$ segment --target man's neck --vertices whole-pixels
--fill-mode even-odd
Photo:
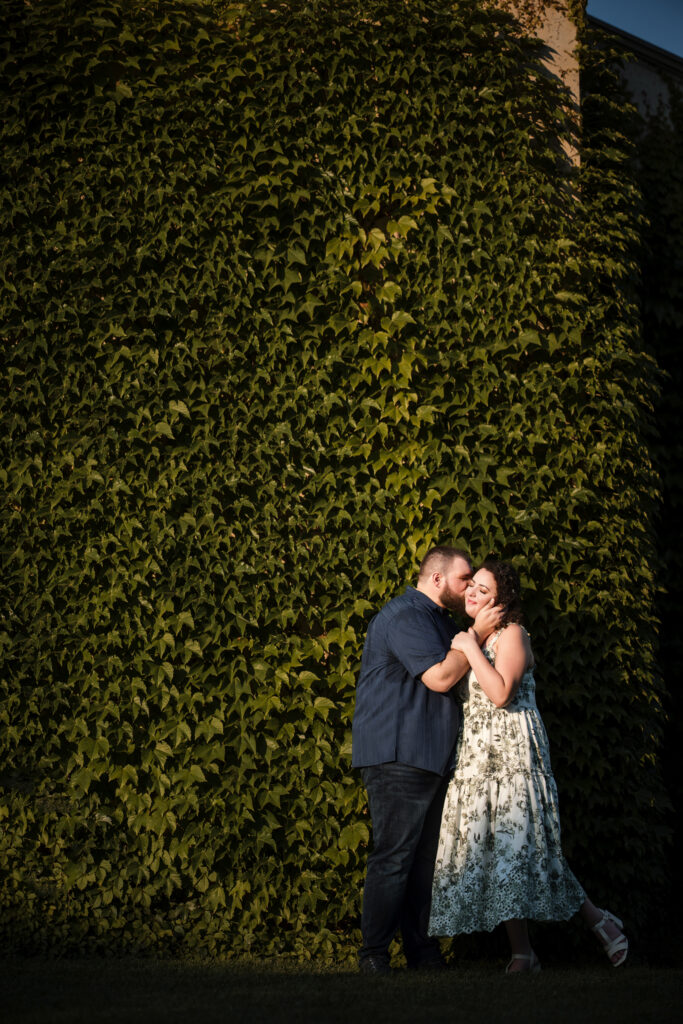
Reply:
[[[433,586],[423,584],[418,580],[415,589],[426,596],[440,608],[445,610],[445,606],[441,601],[439,597],[438,592]]]

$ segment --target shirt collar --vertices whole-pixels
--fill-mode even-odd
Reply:
[[[443,615],[447,614],[447,609],[442,607],[435,602],[424,593],[409,585],[406,589],[406,595],[410,597],[413,602],[417,604],[421,604],[431,610],[434,610]]]

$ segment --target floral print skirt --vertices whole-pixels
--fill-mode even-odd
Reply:
[[[459,742],[456,769],[445,800],[433,886],[429,934],[441,936],[489,930],[509,919],[564,920],[574,915],[586,897],[562,855],[557,791],[551,769],[546,732],[535,704],[533,676],[522,685],[514,701],[507,707],[498,709],[484,695],[473,677],[469,681],[470,708],[466,702],[464,725]]]

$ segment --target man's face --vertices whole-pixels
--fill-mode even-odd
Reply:
[[[472,566],[464,559],[457,557],[450,563],[447,572],[443,574],[440,595],[442,604],[450,610],[462,614],[465,610],[465,595],[473,574]]]

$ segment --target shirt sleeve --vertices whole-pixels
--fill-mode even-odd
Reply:
[[[444,660],[449,649],[430,615],[417,609],[410,609],[396,616],[389,625],[387,632],[387,640],[388,648],[412,676],[418,677],[434,665]]]

